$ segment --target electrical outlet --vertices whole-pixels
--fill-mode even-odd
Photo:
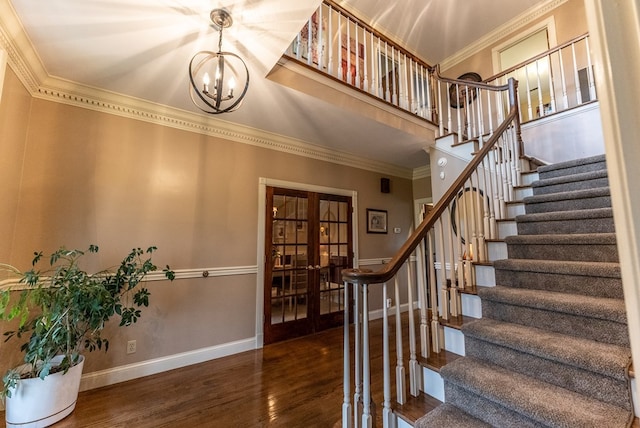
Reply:
[[[391,298],[387,298],[386,303],[386,307],[389,308],[392,306],[392,300]]]
[[[131,340],[127,342],[127,354],[132,354],[136,352],[136,340]]]

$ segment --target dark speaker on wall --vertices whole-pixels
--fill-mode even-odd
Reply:
[[[381,178],[380,184],[381,192],[382,193],[390,193],[390,179],[388,178]]]

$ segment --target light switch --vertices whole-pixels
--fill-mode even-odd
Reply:
[[[395,234],[401,233],[401,228],[399,227],[395,227],[393,230]]]

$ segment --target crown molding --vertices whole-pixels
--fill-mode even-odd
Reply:
[[[479,39],[444,60],[440,64],[441,71],[445,71],[450,68],[467,59],[481,50],[490,47],[500,40],[532,22],[545,14],[567,2],[569,0],[548,0],[531,8],[504,24],[498,27]]]
[[[10,3],[6,0],[0,0],[0,48],[6,50],[9,65],[32,96],[36,98],[69,105],[196,133],[300,156],[408,179],[412,179],[414,170],[387,163],[364,159],[350,154],[328,149],[305,141],[226,121],[199,113],[191,112],[58,78],[48,74]]]
[[[430,164],[417,168],[414,168],[412,178],[413,180],[430,177],[431,175],[431,170]]]

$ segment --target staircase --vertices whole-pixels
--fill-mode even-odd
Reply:
[[[516,217],[518,235],[506,238],[509,259],[494,262],[496,287],[478,287],[478,294],[482,300],[482,319],[463,325],[466,356],[446,365],[440,371],[445,387],[445,403],[415,422],[414,427],[629,427],[633,421],[633,408],[628,375],[631,357],[604,155],[539,168],[539,180],[532,184],[534,194],[524,199],[525,214]]]

